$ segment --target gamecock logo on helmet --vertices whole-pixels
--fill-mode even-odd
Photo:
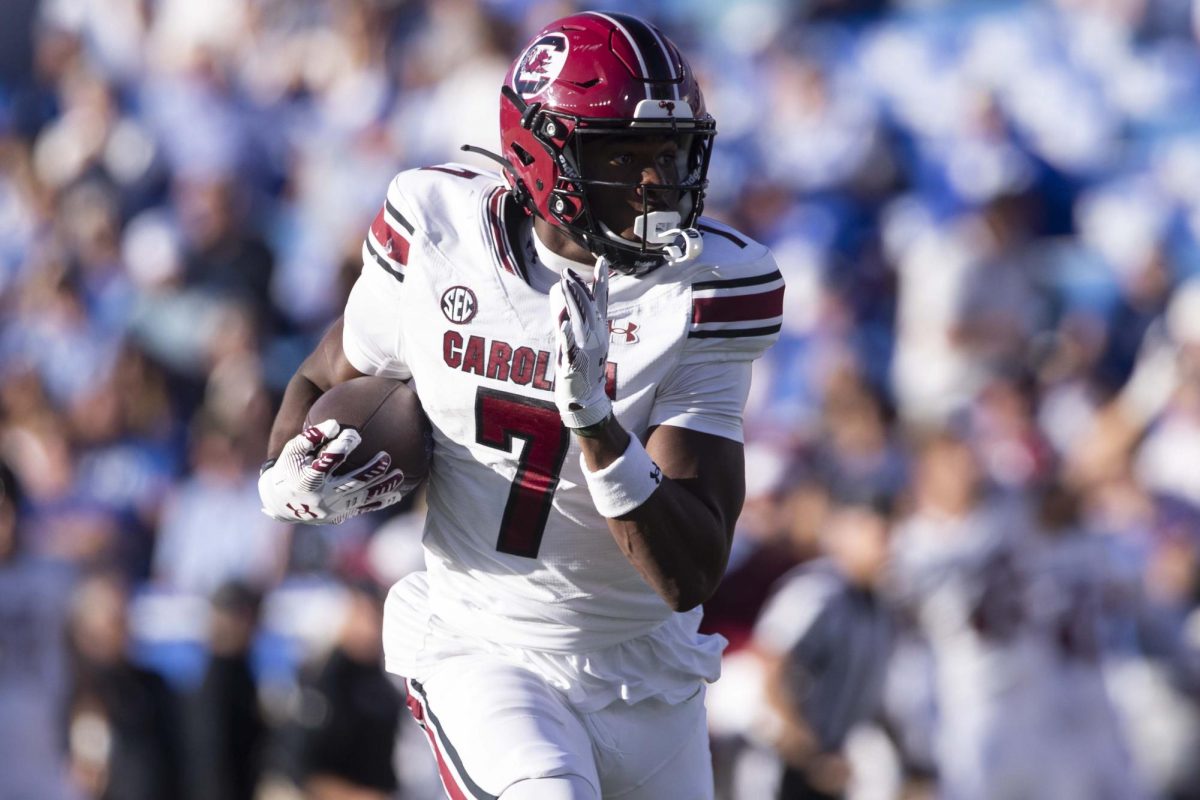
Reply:
[[[540,92],[559,75],[566,61],[569,46],[567,38],[561,34],[548,34],[535,41],[520,58],[513,78],[514,88],[524,99]]]

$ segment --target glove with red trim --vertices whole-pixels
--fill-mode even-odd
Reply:
[[[607,315],[608,301],[608,262],[601,257],[596,264],[590,289],[572,270],[565,270],[559,282],[550,288],[549,301],[556,334],[556,372],[554,393],[555,401],[565,426],[577,430],[601,424],[612,412],[611,402],[605,391],[606,369],[609,340]]]
[[[307,524],[336,524],[359,514],[380,509],[400,501],[411,487],[404,486],[404,475],[399,469],[391,469],[391,457],[385,452],[380,452],[364,466],[346,475],[334,476],[334,472],[361,442],[358,432],[352,428],[342,429],[337,421],[330,419],[308,428],[288,442],[275,460],[266,464],[260,475],[258,485],[263,512],[279,521]]]

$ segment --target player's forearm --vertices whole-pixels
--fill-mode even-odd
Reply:
[[[610,530],[624,554],[652,588],[676,611],[690,610],[708,600],[715,591],[724,572],[728,555],[727,538],[713,512],[679,482],[667,478],[655,493],[641,506],[623,518],[608,520]]]
[[[318,397],[334,385],[362,375],[346,358],[342,346],[343,317],[339,317],[330,327],[316,347],[300,366],[286,387],[280,408],[273,423],[268,444],[268,458],[275,458],[288,440],[300,432],[308,412]]]
[[[268,445],[268,458],[276,458],[287,442],[301,430],[309,409],[324,391],[301,372],[297,372],[288,383],[281,405],[272,425]]]
[[[646,501],[628,513],[608,520],[609,529],[625,556],[655,591],[676,611],[686,611],[706,601],[715,590],[724,572],[728,556],[728,536],[725,521],[690,488],[689,481],[664,478]],[[630,435],[611,418],[598,437],[591,438],[579,437],[587,469],[596,471],[609,466],[626,451]]]

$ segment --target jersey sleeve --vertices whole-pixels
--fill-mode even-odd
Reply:
[[[717,276],[692,283],[689,322],[680,360],[673,371],[660,385],[649,422],[650,426],[668,424],[743,442],[742,417],[750,385],[752,365],[778,338],[782,323],[784,281],[771,254],[762,245],[753,244],[756,253],[732,267],[718,271]]]
[[[757,244],[751,244],[758,251],[734,267],[717,271],[716,277],[693,282],[691,289],[692,296],[691,313],[685,349],[685,361],[754,361],[778,339],[782,325],[784,281],[773,257],[767,249]]]
[[[346,357],[355,368],[366,374],[406,380],[412,376],[405,358],[402,325],[406,295],[404,289],[405,274],[412,254],[412,245],[416,230],[402,209],[406,207],[402,192],[403,172],[390,183],[385,201],[369,228],[362,247],[363,268],[351,291],[344,313],[343,348]]]
[[[750,385],[751,373],[751,361],[715,361],[707,363],[696,363],[681,370],[677,369],[671,379],[660,385],[649,422],[650,426],[669,425],[743,442],[742,416]]]

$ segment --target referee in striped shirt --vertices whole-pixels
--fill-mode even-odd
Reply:
[[[766,698],[779,722],[774,743],[784,763],[779,800],[821,800],[843,797],[850,771],[841,751],[852,727],[875,716],[879,708],[894,631],[892,616],[877,593],[887,561],[890,509],[886,502],[853,500],[837,505],[822,532],[823,557],[799,566],[782,578],[755,626],[754,645],[765,661]]]

